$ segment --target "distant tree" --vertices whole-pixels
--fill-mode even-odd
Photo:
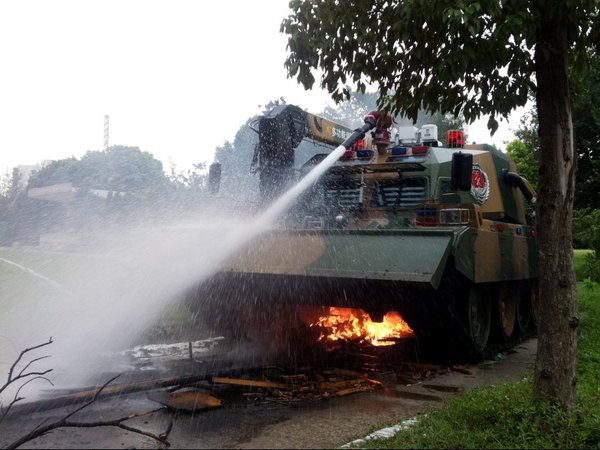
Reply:
[[[29,198],[26,192],[21,192],[15,200],[10,211],[9,221],[10,223],[10,229],[9,241],[29,245],[39,245],[40,234],[55,231],[64,224],[65,216],[66,212],[64,206],[58,203],[44,200]]]
[[[17,168],[13,168],[12,172],[7,171],[4,176],[0,179],[0,245],[8,245],[14,240],[15,226],[13,214],[15,209],[15,202],[20,192],[22,192],[21,181],[21,175]]]
[[[69,158],[53,161],[38,171],[34,172],[29,179],[28,184],[28,188],[34,188],[70,182],[74,183],[78,176],[78,171],[81,163],[74,157]]]
[[[161,191],[167,188],[168,180],[163,170],[162,163],[147,152],[143,152],[137,147],[113,146],[103,151],[89,151],[79,160],[74,157],[53,162],[33,174],[29,182],[29,187],[39,187],[62,183],[71,182],[74,186],[86,189],[98,189],[111,191],[132,192],[150,192]]]
[[[15,167],[10,171],[7,170],[4,176],[0,177],[0,196],[10,201],[15,199],[19,193],[24,190],[23,182],[23,178],[21,173],[18,168]]]
[[[168,178],[171,184],[176,190],[185,191],[196,191],[200,192],[206,189],[207,178],[206,171],[206,162],[193,164],[191,169],[185,170],[178,170],[174,164],[171,164]]]
[[[573,119],[575,140],[577,155],[577,169],[575,199],[575,208],[600,208],[600,78],[600,54],[595,51],[590,59],[591,63],[583,73],[578,73],[574,82],[578,88],[573,109]]]
[[[522,142],[525,146],[532,154],[533,158],[538,161],[540,150],[540,141],[538,133],[539,123],[536,108],[532,108],[521,117],[519,127],[513,131],[518,140]]]
[[[449,113],[443,114],[440,112],[429,114],[423,112],[418,116],[417,125],[419,127],[425,124],[433,124],[437,125],[438,131],[438,140],[442,141],[447,146],[447,141],[448,131],[453,130],[461,130],[465,131],[466,126],[466,122],[462,114],[455,116]],[[465,132],[465,142],[469,135]]]
[[[175,212],[181,213],[194,211],[203,206],[208,194],[208,177],[205,163],[197,163],[192,165],[192,168],[185,170],[178,170],[174,164],[170,165],[168,176],[170,186],[169,192],[164,199],[162,207],[164,211]]]
[[[248,201],[252,202],[257,200],[258,190],[258,177],[252,170],[256,146],[258,142],[258,135],[255,129],[257,117],[251,117],[240,127],[235,136],[233,142],[227,141],[217,148],[215,152],[215,161],[220,162],[222,167],[221,184],[219,193],[235,201],[243,202]],[[272,106],[267,104],[266,109]]]
[[[576,173],[574,206],[576,209],[583,208],[600,208],[600,196],[596,195],[600,190],[600,56],[595,52],[590,52],[589,65],[574,74],[573,82],[577,88],[578,95],[574,98],[572,119],[573,123],[575,151],[577,158],[577,169]],[[536,109],[531,109],[521,118],[520,125],[514,132],[515,136],[522,142],[529,153],[522,152],[517,157],[521,163],[531,164],[534,160],[537,164],[540,147],[540,139],[538,133],[539,123]],[[537,175],[531,179],[538,180]],[[530,176],[532,171],[526,170]]]
[[[518,168],[518,172],[530,182],[535,189],[538,184],[538,162],[533,151],[529,148],[520,140],[517,139],[509,142],[506,148],[507,152],[515,162]]]
[[[364,123],[363,119],[369,112],[377,109],[378,94],[374,92],[360,92],[352,91],[348,100],[341,102],[334,107],[328,105],[320,115],[341,124],[353,129],[362,126]]]
[[[163,191],[167,188],[168,180],[163,170],[162,163],[148,152],[143,152],[137,147],[113,146],[103,151],[89,151],[82,157],[77,171],[75,184],[79,186],[112,191],[131,192],[150,192]]]
[[[170,182],[163,170],[162,163],[147,152],[142,151],[137,147],[113,146],[101,151],[88,151],[80,160],[73,157],[53,162],[33,174],[29,181],[28,188],[41,187],[62,183],[71,183],[78,190],[75,198],[69,205],[69,223],[64,226],[85,229],[101,225],[105,219],[142,219],[146,216],[159,213],[161,207],[168,203],[168,194],[171,188]],[[103,193],[93,190],[108,191]]]

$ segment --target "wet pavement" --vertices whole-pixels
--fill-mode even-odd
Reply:
[[[446,400],[471,389],[520,379],[533,368],[537,339],[529,339],[492,361],[441,370],[432,365],[428,373],[427,365],[418,366],[421,373],[417,381],[398,373],[380,373],[378,389],[341,396],[318,396],[290,402],[273,390],[267,395],[259,388],[250,389],[223,385],[211,392],[223,402],[223,406],[215,409],[203,409],[194,413],[174,411],[166,408],[146,416],[128,420],[127,425],[158,435],[172,427],[167,439],[172,448],[328,448],[339,447],[376,430],[422,414],[440,405]],[[166,445],[149,437],[114,427],[62,428],[25,444],[25,448],[166,448]],[[152,399],[165,394],[167,387],[127,393],[100,398],[71,419],[83,422],[92,422],[115,419],[161,407],[160,403]],[[78,406],[72,404],[42,411],[15,410],[0,425],[0,448],[24,435],[41,423],[48,423],[62,418]]]

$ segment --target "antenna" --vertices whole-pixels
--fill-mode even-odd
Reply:
[[[109,146],[109,115],[104,115],[104,145],[103,147],[105,151]]]

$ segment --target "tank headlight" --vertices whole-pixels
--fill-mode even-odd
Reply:
[[[447,209],[440,209],[439,214],[439,220],[440,224],[449,225],[455,225],[468,224],[470,221],[470,212],[468,209],[460,208],[451,208]]]

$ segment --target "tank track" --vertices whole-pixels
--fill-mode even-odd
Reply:
[[[536,336],[537,335],[537,331],[536,327],[530,327],[524,332],[520,333],[516,333],[512,338],[507,341],[503,342],[491,342],[487,345],[482,354],[482,358],[487,360],[494,359],[498,356],[496,355],[503,353],[528,340]]]

